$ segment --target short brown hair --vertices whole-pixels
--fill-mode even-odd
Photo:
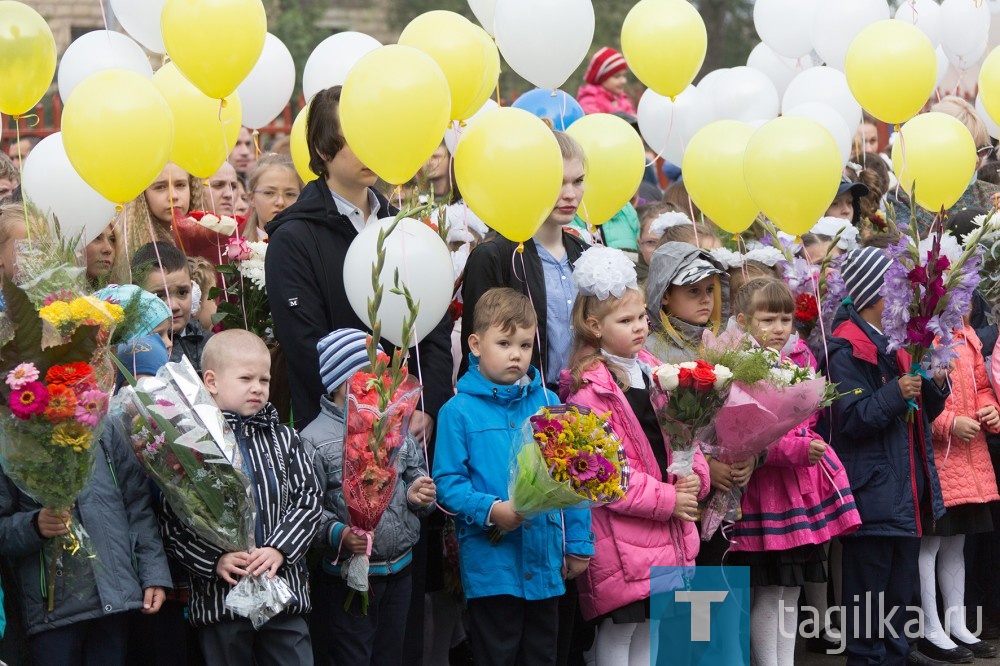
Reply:
[[[13,162],[7,155],[0,153],[0,179],[6,179],[12,181],[20,182],[20,174]]]
[[[309,154],[309,167],[312,172],[324,179],[328,177],[326,162],[331,161],[346,144],[342,131],[339,115],[342,86],[334,86],[320,91],[313,98],[308,107],[307,130],[307,143]]]
[[[790,314],[795,312],[795,302],[788,285],[782,281],[774,278],[756,278],[745,283],[738,291],[735,300],[733,310],[735,314],[743,314],[751,317],[756,311]]]
[[[482,335],[489,328],[497,327],[506,334],[520,328],[534,328],[537,324],[537,317],[529,298],[516,290],[506,287],[499,287],[488,290],[475,304],[473,316],[473,334]]]

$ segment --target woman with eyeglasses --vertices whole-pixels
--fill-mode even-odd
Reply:
[[[968,128],[974,140],[977,151],[977,171],[989,157],[994,149],[993,144],[986,127],[971,104],[958,96],[948,95],[931,107],[930,111],[944,113],[956,118]],[[1000,191],[1000,187],[974,177],[961,197],[946,213],[949,217],[953,214],[971,207],[977,207],[989,210],[994,207],[994,198]],[[901,190],[896,196],[895,209],[897,226],[902,228],[910,222],[910,200]],[[922,236],[926,234],[937,212],[916,207],[916,219]]]
[[[248,240],[253,241],[263,240],[267,237],[264,226],[283,210],[297,201],[302,185],[290,157],[275,153],[268,153],[259,158],[249,178],[249,189],[250,215],[246,228],[245,235]]]

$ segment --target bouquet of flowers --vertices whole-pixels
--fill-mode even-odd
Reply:
[[[711,422],[726,399],[733,376],[729,367],[719,364],[711,364],[702,359],[678,364],[665,364],[654,369],[652,387],[650,393],[651,401],[661,429],[673,455],[671,464],[666,471],[681,477],[692,474],[696,440],[701,439],[700,434]]]
[[[516,449],[509,482],[509,498],[517,512],[526,516],[587,504],[607,504],[623,498],[628,486],[629,468],[621,442],[607,423],[607,415],[599,415],[584,407],[565,405],[543,408],[525,423],[521,443]],[[505,534],[499,527],[494,527],[490,535],[491,542],[498,543]]]
[[[966,238],[964,247],[945,230],[941,219],[935,219],[927,239],[921,240],[914,224],[898,243],[887,250],[892,262],[885,274],[880,293],[884,300],[883,331],[889,340],[888,351],[903,351],[909,358],[909,372],[926,376],[927,370],[946,366],[955,355],[953,351],[953,331],[963,325],[963,317],[970,309],[973,292],[979,283],[983,252],[980,242],[984,234],[993,228],[994,224],[984,224]],[[909,420],[918,407],[915,399],[911,404]]]
[[[214,264],[223,263],[230,237],[236,234],[241,236],[246,223],[245,219],[215,214],[205,211],[192,211],[185,217],[174,218],[173,233],[176,244],[188,256],[199,256]]]
[[[235,436],[185,357],[180,363],[167,363],[156,376],[134,380],[123,365],[118,366],[132,385],[121,390],[115,399],[116,411],[123,413],[129,423],[132,446],[140,462],[161,491],[172,512],[198,537],[226,552],[248,552],[254,548],[256,509]],[[283,610],[292,599],[292,593],[281,576],[270,579],[265,575],[244,577],[227,595],[225,606],[237,614],[249,618],[257,628]]]
[[[369,584],[368,580],[369,562],[374,532],[391,499],[399,471],[396,465],[397,455],[407,435],[409,419],[419,403],[421,388],[418,382],[409,375],[404,363],[408,349],[413,339],[413,328],[418,308],[406,287],[400,285],[398,270],[395,275],[392,293],[402,296],[407,304],[408,313],[403,322],[401,339],[404,343],[389,357],[380,349],[381,325],[378,315],[383,293],[381,275],[385,260],[385,240],[395,229],[398,221],[408,214],[400,213],[392,224],[380,229],[376,244],[376,257],[372,267],[373,297],[368,299],[368,315],[372,333],[366,343],[371,370],[355,373],[348,384],[347,401],[347,430],[344,448],[343,490],[348,510],[352,532],[367,539],[368,546],[366,554],[352,556],[346,565],[344,575],[351,591],[345,603],[345,610],[351,605],[355,591],[361,593],[361,612],[367,614]]]
[[[818,265],[809,263],[801,257],[783,260],[778,264],[784,280],[791,290],[795,300],[794,323],[797,332],[815,354],[820,355],[823,345],[823,338],[832,331],[832,324],[837,311],[846,294],[846,289],[839,270],[842,259],[828,253]]]
[[[17,487],[45,507],[57,513],[69,510],[90,480],[114,379],[107,342],[123,316],[121,308],[85,294],[84,269],[71,265],[74,244],[58,239],[54,244],[38,240],[18,248],[19,285],[9,280],[2,283],[6,309],[0,316],[0,374],[5,379],[0,386],[0,466]],[[45,594],[49,610],[54,610],[57,574],[67,586],[75,564],[63,562],[63,554],[92,557],[86,533],[80,524],[68,524],[69,535],[50,540]]]
[[[740,357],[738,378],[733,382],[727,400],[717,414],[703,444],[703,453],[725,464],[732,464],[753,458],[839,397],[836,387],[810,367],[801,367],[788,358],[782,359],[778,352],[757,346],[747,337],[708,341],[709,356],[718,355],[723,358]],[[708,541],[724,520],[735,520],[738,516],[742,490],[735,488],[728,492],[713,491],[702,514],[702,538]],[[737,347],[730,347],[734,339]]]
[[[252,242],[240,237],[229,238],[224,250],[228,263],[217,265],[216,269],[223,279],[224,288],[210,289],[209,298],[219,300],[218,313],[213,316],[213,323],[221,323],[224,329],[239,328],[251,331],[270,344],[274,341],[272,318],[266,292],[264,263],[267,249],[267,242]]]

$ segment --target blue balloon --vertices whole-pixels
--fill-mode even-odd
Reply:
[[[581,106],[572,96],[561,90],[554,91],[537,88],[517,97],[512,106],[529,112],[542,119],[548,119],[556,130],[564,131],[576,121],[582,118],[585,114]]]

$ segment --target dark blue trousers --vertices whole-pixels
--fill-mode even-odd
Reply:
[[[847,638],[846,650],[848,666],[866,666],[876,664],[905,665],[910,647],[903,628],[912,617],[905,607],[912,606],[919,597],[918,559],[921,539],[914,537],[888,537],[864,536],[843,538],[843,602],[845,607],[843,627]]]
[[[105,617],[74,623],[63,627],[45,631],[32,635],[29,639],[30,651],[35,664],[49,666],[125,666],[129,623],[127,613],[117,613]]]

